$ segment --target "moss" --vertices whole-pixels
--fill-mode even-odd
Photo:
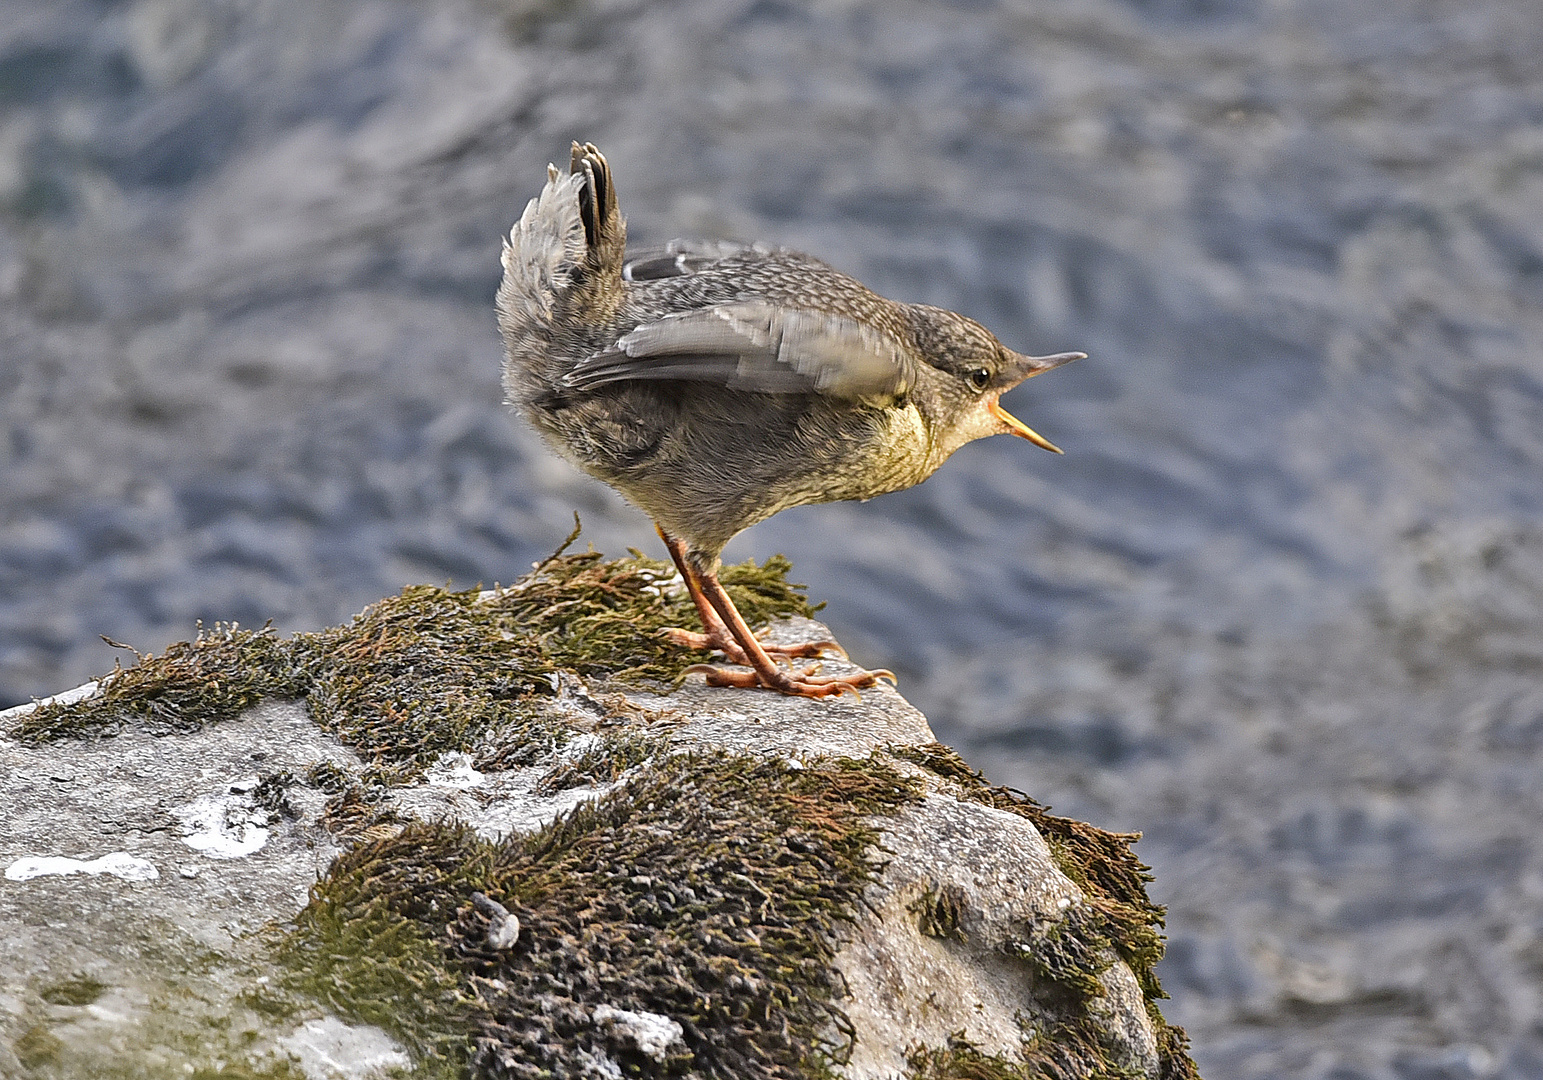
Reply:
[[[136,654],[136,664],[126,669],[120,665],[99,680],[99,695],[73,704],[47,703],[20,718],[11,734],[22,741],[33,742],[90,734],[110,734],[131,722],[159,735],[195,730],[214,718],[231,716],[267,697],[296,697],[308,688],[311,677],[302,669],[294,648],[268,627],[256,631],[244,630],[235,624],[217,624],[210,630],[200,625],[194,641],[174,643],[158,656]]]
[[[78,1007],[91,1004],[100,998],[108,986],[87,975],[80,974],[45,987],[40,992],[40,996],[49,1004]]]
[[[666,758],[603,798],[584,804],[539,833],[492,844],[455,825],[409,825],[393,838],[353,849],[320,882],[283,951],[299,987],[346,1015],[385,1026],[399,1035],[430,1069],[449,1074],[471,1062],[479,1075],[518,1078],[577,1076],[589,1054],[617,1062],[625,1074],[760,1078],[827,1075],[845,1051],[822,1033],[844,1029],[830,960],[877,870],[872,854],[879,835],[866,818],[920,798],[920,787],[877,759],[794,767],[778,759],[680,754]],[[663,1062],[641,1058],[636,1047],[592,1019],[597,1005],[668,1014],[685,1033]],[[483,892],[519,917],[522,930],[512,949],[498,950],[486,943],[487,919],[472,903],[471,893]]]
[[[946,886],[940,889],[928,889],[908,908],[917,918],[919,931],[926,936],[957,940],[965,943],[969,938],[962,928],[962,923],[966,900],[961,889],[953,886]]]
[[[1162,1023],[1158,1028],[1158,1046],[1161,1065],[1159,1080],[1201,1080],[1198,1070],[1189,1054],[1189,1040],[1183,1028]]]
[[[47,1025],[37,1024],[26,1030],[14,1043],[13,1050],[17,1059],[24,1069],[32,1070],[51,1063],[57,1060],[64,1048],[60,1039],[47,1029]]]
[[[914,1047],[906,1054],[910,1077],[914,1080],[1095,1080],[1134,1080],[1142,1074],[1110,1063],[1094,1027],[1083,1020],[1059,1025],[1053,1029],[1034,1033],[1024,1040],[1020,1052],[1012,1057],[987,1054],[958,1032],[942,1048]]]
[[[464,827],[408,824],[392,837],[359,845],[336,861],[325,880],[313,887],[311,900],[278,950],[280,958],[293,973],[284,988],[320,1000],[339,1013],[395,1032],[413,1051],[430,1076],[460,1076],[472,1052],[473,1018],[482,1015],[478,1000],[468,992],[463,974],[447,962],[441,938],[446,924],[455,919],[457,906],[484,883],[492,864],[493,849]]]
[[[1007,945],[1006,950],[1024,959],[1042,983],[1062,991],[1067,1000],[1063,1005],[1080,1003],[1099,996],[1104,992],[1100,976],[1111,965],[1111,944],[1106,928],[1094,910],[1082,904],[1067,909],[1059,918],[1041,920],[1026,927],[1025,932]]]
[[[329,798],[322,811],[321,822],[330,832],[351,842],[396,835],[406,823],[397,814],[382,805],[387,797],[386,784],[351,782]]]
[[[628,770],[652,758],[668,752],[671,743],[667,736],[631,733],[603,734],[595,745],[570,758],[566,758],[550,768],[539,780],[533,790],[539,795],[551,795],[570,788],[613,783]]]
[[[254,631],[221,623],[156,655],[136,655],[136,663],[102,677],[99,695],[83,702],[43,705],[20,718],[8,734],[27,742],[113,733],[130,723],[158,733],[186,731],[229,719],[265,698],[306,698],[312,718],[370,761],[384,782],[413,778],[447,750],[479,751],[483,766],[529,765],[546,757],[569,736],[566,727],[541,707],[563,671],[665,688],[677,684],[685,668],[708,655],[670,644],[659,632],[668,626],[695,626],[696,614],[684,592],[671,585],[674,568],[636,553],[610,562],[597,553],[564,554],[577,531],[558,552],[508,589],[487,593],[419,585],[374,604],[344,626],[282,638],[269,627]],[[813,614],[800,586],[787,582],[788,561],[777,555],[760,566],[750,562],[724,568],[721,579],[754,626],[779,616]]]
[[[288,1060],[274,1060],[258,1065],[243,1063],[227,1063],[219,1066],[198,1068],[188,1074],[190,1080],[306,1080],[306,1073]]]
[[[1029,927],[1014,949],[1043,980],[1085,1000],[1103,993],[1098,977],[1107,966],[1110,949],[1129,965],[1140,986],[1158,1038],[1163,1075],[1181,1079],[1196,1076],[1183,1029],[1167,1026],[1156,1003],[1165,996],[1154,969],[1163,956],[1164,909],[1150,900],[1145,889],[1152,876],[1131,849],[1139,834],[1112,833],[1078,821],[1051,814],[1050,809],[1011,789],[990,785],[951,748],[935,743],[923,746],[895,748],[894,754],[960,786],[965,797],[1030,820],[1046,841],[1060,869],[1082,890],[1085,902],[1051,924]]]

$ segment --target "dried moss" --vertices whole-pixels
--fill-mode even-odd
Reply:
[[[696,626],[696,611],[674,582],[674,567],[639,555],[608,561],[597,553],[564,554],[563,548],[510,588],[489,593],[417,585],[373,605],[344,626],[282,638],[268,627],[255,631],[221,623],[156,655],[136,655],[136,663],[104,676],[97,697],[72,704],[53,703],[31,710],[8,733],[25,742],[113,733],[129,723],[159,733],[184,732],[229,719],[265,698],[306,698],[313,719],[372,762],[385,780],[410,778],[447,751],[497,747],[497,764],[505,766],[538,762],[564,741],[568,732],[541,707],[561,671],[666,687],[677,684],[685,668],[707,655],[671,645],[659,632],[668,626]],[[759,566],[752,561],[724,568],[722,579],[747,619],[757,626],[779,616],[813,614],[800,586],[787,582],[788,561],[776,555]]]
[[[845,1029],[830,961],[876,869],[872,853],[879,834],[864,818],[919,799],[921,787],[879,761],[842,761],[798,768],[777,759],[713,755],[672,755],[602,799],[586,803],[539,833],[489,844],[457,825],[409,825],[397,836],[345,853],[317,888],[284,951],[297,985],[344,1014],[392,1029],[432,1069],[452,1072],[470,1062],[479,1075],[525,1080],[583,1075],[586,1062],[608,1057],[627,1075],[681,1073],[748,1080],[828,1075],[846,1048],[823,1041],[825,1031]],[[660,1061],[646,1058],[593,1014],[598,1005],[666,1013],[684,1028],[683,1040]],[[482,891],[517,915],[523,928],[513,948],[498,951],[486,943],[487,920],[470,898]]]
[[[969,937],[962,928],[966,900],[962,890],[955,886],[945,886],[940,889],[930,888],[907,908],[917,917],[919,931],[927,936],[967,942]]]
[[[552,766],[538,781],[534,789],[535,794],[547,796],[575,787],[608,784],[617,780],[628,770],[667,752],[671,746],[668,736],[628,733],[608,734],[599,737],[593,746]]]
[[[1096,1029],[1083,1020],[1060,1025],[1051,1030],[1033,1033],[1025,1039],[1019,1056],[988,1055],[958,1031],[942,1048],[914,1047],[906,1054],[910,1077],[914,1080],[1094,1080],[1134,1080],[1142,1074],[1109,1062]]]
[[[1150,900],[1145,885],[1153,879],[1149,868],[1136,857],[1131,847],[1140,834],[1111,833],[1079,821],[1053,815],[1049,808],[1012,789],[991,785],[953,750],[937,742],[925,746],[895,748],[896,755],[960,786],[965,797],[1030,820],[1050,847],[1058,866],[1084,893],[1084,904],[1067,912],[1066,918],[1027,929],[1014,951],[1028,961],[1041,979],[1085,1000],[1103,993],[1098,977],[1107,966],[1110,950],[1129,965],[1141,988],[1158,1038],[1163,1075],[1181,1079],[1196,1076],[1183,1030],[1167,1026],[1156,1003],[1165,996],[1154,969],[1163,956],[1164,909]]]
[[[101,678],[98,696],[72,704],[51,703],[29,711],[9,733],[19,740],[36,743],[64,737],[112,733],[131,723],[160,735],[197,730],[211,719],[231,716],[267,697],[295,697],[305,692],[311,682],[290,642],[280,638],[269,626],[253,632],[232,624],[217,624],[208,630],[200,624],[194,641],[173,643],[160,656],[136,654],[136,663],[128,669],[116,664],[114,671]]]
[[[42,999],[50,1004],[65,1006],[83,1006],[91,1004],[100,998],[108,987],[103,983],[88,975],[79,974],[45,987],[39,992]]]

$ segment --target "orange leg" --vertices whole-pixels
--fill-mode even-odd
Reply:
[[[721,651],[732,663],[751,666],[751,661],[737,643],[733,635],[704,595],[700,577],[687,560],[685,543],[667,534],[656,525],[656,530],[666,546],[698,611],[705,634],[677,628],[668,628],[663,632],[672,643],[689,649]],[[847,654],[836,641],[826,640],[789,646],[772,645],[762,642],[761,646],[766,652],[789,658],[817,658],[829,651],[845,658]]]
[[[703,572],[699,577],[702,590],[750,661],[751,672],[736,672],[698,664],[691,669],[705,672],[708,685],[745,687],[760,686],[793,696],[824,697],[850,692],[857,696],[858,689],[872,686],[881,678],[895,679],[893,673],[886,670],[859,671],[849,675],[813,678],[813,668],[797,671],[780,669],[745,623],[715,575]]]
[[[787,647],[765,645],[750,630],[715,574],[693,566],[683,542],[658,530],[678,568],[702,620],[705,634],[673,629],[666,632],[672,641],[689,647],[719,649],[730,662],[748,667],[750,671],[733,671],[710,665],[696,665],[686,670],[705,672],[708,685],[747,688],[762,687],[793,696],[824,697],[850,692],[857,695],[859,689],[873,686],[881,677],[894,681],[894,674],[886,670],[861,671],[845,676],[814,677],[815,667],[798,671],[781,669],[770,654],[792,658],[818,656],[826,648],[840,648],[830,641]]]

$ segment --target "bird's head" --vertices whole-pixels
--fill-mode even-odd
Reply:
[[[989,331],[973,320],[946,310],[925,305],[910,305],[912,332],[926,364],[911,397],[929,428],[940,461],[969,441],[997,434],[1016,434],[1047,450],[1061,454],[1059,449],[1001,407],[1000,397],[1030,377],[1087,355],[1078,351],[1039,357],[1025,356],[1005,348]]]

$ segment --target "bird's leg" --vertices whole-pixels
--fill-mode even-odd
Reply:
[[[687,561],[685,544],[656,525],[656,530],[667,548],[698,611],[705,633],[700,633],[678,628],[668,628],[663,633],[672,643],[689,649],[721,651],[733,663],[752,667],[750,659],[738,645],[729,629],[705,596],[697,573]],[[834,652],[845,658],[845,651],[834,641],[825,641],[788,646],[760,644],[766,652],[789,658],[816,658],[827,652]]]
[[[882,677],[894,681],[894,674],[886,670],[862,671],[840,676],[813,677],[813,669],[790,671],[780,668],[750,630],[715,574],[708,571],[698,571],[698,585],[748,660],[749,672],[731,671],[707,665],[696,665],[686,670],[704,672],[709,686],[764,687],[792,696],[825,697],[847,692],[857,694],[858,689],[872,686]]]
[[[700,633],[678,628],[668,628],[662,632],[673,644],[692,649],[722,651],[734,663],[747,664],[748,660],[735,642],[726,626],[703,594],[694,572],[686,561],[684,543],[666,533],[656,524],[656,530],[663,541],[699,614],[705,633]]]

